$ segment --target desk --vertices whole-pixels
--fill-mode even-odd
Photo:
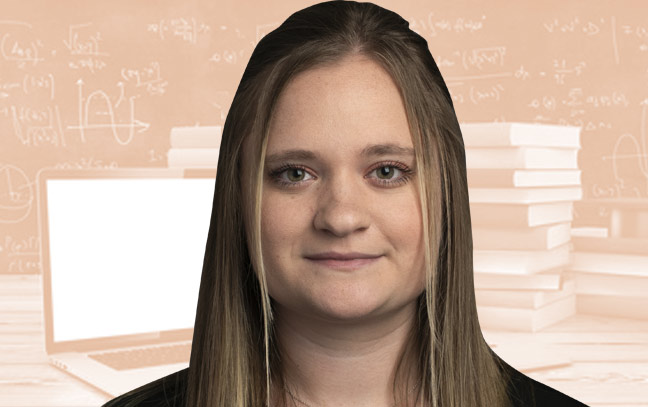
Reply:
[[[644,407],[648,405],[648,321],[576,315],[568,319],[536,333],[484,331],[484,336],[488,343],[496,344],[494,349],[507,350],[500,355],[510,364],[528,375],[593,407]],[[97,407],[111,398],[93,387],[48,364],[44,349],[44,329],[42,316],[41,275],[0,275],[0,407]],[[558,354],[567,355],[571,363],[555,368],[530,371],[520,368],[515,359],[516,351],[552,357]]]

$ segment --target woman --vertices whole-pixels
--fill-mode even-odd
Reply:
[[[514,370],[490,350],[481,333],[474,296],[471,229],[463,142],[450,95],[424,40],[408,28],[408,23],[396,14],[370,3],[334,1],[314,5],[296,13],[259,42],[249,61],[225,122],[219,160],[214,200],[195,323],[190,367],[134,390],[104,405],[111,406],[356,406],[524,406],[528,405],[583,406],[577,401]]]

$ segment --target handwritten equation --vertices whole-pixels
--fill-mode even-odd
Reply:
[[[33,37],[31,30],[33,26],[27,22],[7,20],[0,20],[0,55],[3,61],[14,63],[20,68],[24,68],[29,65],[35,66],[44,60],[43,53],[43,44],[41,40]]]
[[[208,34],[211,30],[209,25],[197,22],[195,18],[191,17],[192,18],[185,18],[163,19],[156,23],[149,23],[147,26],[147,31],[155,33],[159,35],[160,39],[164,40],[170,38],[178,38],[192,44],[197,44],[199,34]]]
[[[32,211],[35,201],[35,189],[33,184],[22,169],[12,164],[0,163],[0,224],[4,224],[17,223],[23,221]]]
[[[94,30],[91,23],[69,25],[69,31],[68,38],[63,41],[70,54],[74,59],[69,62],[69,67],[73,69],[79,69],[86,68],[93,73],[101,69],[105,68],[107,64],[103,59],[111,55],[100,50],[100,45],[103,40],[101,32]]]
[[[35,274],[41,272],[40,251],[40,239],[36,236],[31,236],[24,238],[17,238],[11,235],[6,235],[0,242],[0,258],[4,268],[3,272],[11,274]]]
[[[412,16],[408,19],[411,29],[418,34],[424,37],[436,37],[441,33],[460,34],[464,33],[471,34],[484,30],[484,23],[486,19],[485,14],[476,19],[461,17],[454,17],[448,18],[436,16],[434,12],[430,12],[423,18],[416,16]]]
[[[151,95],[161,95],[165,93],[168,82],[161,77],[160,68],[160,64],[157,62],[151,62],[149,66],[137,69],[135,68],[122,68],[121,73],[121,77],[128,82],[134,82],[136,87],[143,87]]]

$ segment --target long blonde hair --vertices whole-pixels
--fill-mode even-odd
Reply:
[[[508,406],[507,386],[509,382],[504,363],[485,342],[478,322],[473,279],[473,253],[464,145],[450,95],[424,39],[409,28],[409,24],[397,14],[373,4],[348,1],[329,1],[308,7],[295,13],[258,43],[245,70],[223,127],[212,212],[201,279],[186,392],[185,407],[270,407],[272,383],[283,384],[280,353],[273,327],[273,300],[269,297],[261,255],[260,220],[262,178],[269,124],[280,92],[294,76],[312,67],[337,63],[347,56],[360,54],[370,58],[389,72],[401,92],[415,149],[425,245],[426,289],[418,299],[417,321],[397,367],[393,394],[403,394],[417,378],[405,377],[408,363],[415,363],[417,374],[423,381],[419,395],[433,407]]]

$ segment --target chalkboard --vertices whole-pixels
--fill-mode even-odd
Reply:
[[[40,1],[2,2],[0,22],[0,273],[39,273],[39,240],[36,222],[35,175],[43,167],[98,168],[165,166],[171,127],[222,125],[241,76],[256,42],[293,12],[313,3],[302,1],[220,0],[206,1]],[[648,197],[648,22],[642,0],[615,2],[556,1],[379,1],[377,3],[402,15],[427,41],[452,95],[460,122],[518,121],[582,126],[579,166],[583,172],[584,199],[603,197]]]

